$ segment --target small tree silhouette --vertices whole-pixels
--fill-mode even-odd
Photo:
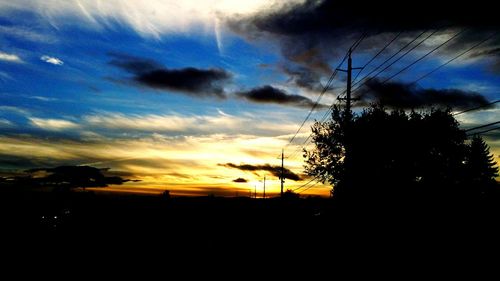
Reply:
[[[468,148],[466,163],[466,168],[469,184],[474,185],[478,185],[482,187],[489,185],[494,183],[499,171],[494,160],[494,156],[490,153],[488,145],[485,142],[479,135],[474,135]]]
[[[289,189],[287,189],[283,194],[283,198],[288,199],[297,199],[301,196],[299,194],[294,192],[293,190]]]

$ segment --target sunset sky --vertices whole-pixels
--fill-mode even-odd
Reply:
[[[400,55],[415,47],[357,93],[366,102],[385,100],[394,108],[427,108],[431,106],[452,106],[455,112],[478,106],[500,98],[500,41],[498,20],[486,12],[480,20],[466,16],[476,8],[458,10],[450,15],[440,8],[424,16],[388,16],[386,9],[368,6],[354,14],[348,4],[338,8],[330,1],[210,0],[142,0],[0,0],[0,173],[8,176],[30,168],[66,165],[87,165],[107,169],[125,178],[141,180],[110,188],[115,190],[154,192],[167,189],[178,195],[246,195],[257,186],[257,192],[262,192],[262,178],[267,175],[267,192],[278,193],[279,183],[274,166],[281,165],[280,152],[285,147],[285,155],[296,156],[285,160],[285,165],[296,178],[286,180],[285,187],[293,189],[309,181],[303,174],[301,156],[297,151],[309,134],[312,121],[323,117],[327,108],[345,88],[345,74],[340,73],[292,144],[288,144],[313,105],[329,77],[349,48],[361,35],[365,36],[353,55],[354,66],[363,66],[388,43],[392,41],[360,74],[360,79],[417,37]],[[457,116],[464,129],[500,120],[500,104]],[[484,135],[498,162],[500,150],[500,134],[498,130]],[[385,96],[376,90],[384,84],[401,89],[401,97]],[[447,40],[446,44],[386,83],[381,83]],[[475,45],[473,49],[442,68],[414,84],[415,80]],[[318,185],[303,194],[329,195],[330,187]],[[416,14],[424,9],[416,7]]]

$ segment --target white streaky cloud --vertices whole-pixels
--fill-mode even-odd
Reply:
[[[41,96],[27,96],[27,98],[33,99],[46,102],[56,101],[58,100],[57,98],[53,98]]]
[[[110,136],[116,136],[116,133],[127,132],[128,135],[133,136],[158,133],[157,137],[164,133],[167,137],[180,136],[189,137],[189,136],[212,135],[216,134],[229,135],[255,135],[281,137],[295,130],[297,125],[291,120],[283,118],[280,125],[276,127],[275,118],[263,119],[258,117],[244,116],[234,116],[219,112],[219,114],[209,115],[187,115],[171,114],[165,115],[149,114],[143,115],[103,112],[94,114],[82,116],[72,121],[58,118],[49,118],[45,119],[32,116],[27,116],[32,126],[51,131],[58,131],[78,129],[82,131],[89,131],[101,133],[103,137]]]
[[[264,120],[252,117],[238,116],[232,116],[219,111],[217,115],[179,115],[175,114],[165,115],[148,114],[146,115],[127,115],[120,113],[103,113],[84,116],[80,122],[81,126],[91,129],[103,129],[107,132],[119,131],[136,132],[143,132],[175,134],[181,134],[185,136],[209,134],[236,134],[240,135],[253,134],[273,135],[274,136],[286,134],[296,129],[295,122],[283,120],[281,125],[276,127],[274,120]]]
[[[18,56],[14,54],[11,54],[0,51],[0,61],[3,61],[17,63],[21,63],[23,62],[21,58]]]
[[[141,34],[158,38],[164,35],[199,31],[208,33],[219,32],[213,28],[217,25],[217,18],[236,15],[243,16],[253,14],[263,10],[279,9],[285,6],[301,3],[306,0],[247,0],[243,1],[225,0],[150,0],[146,1],[112,0],[20,0],[14,1],[0,0],[0,10],[23,10],[34,11],[43,17],[55,28],[62,25],[75,23],[67,18],[78,18],[84,21],[85,25],[97,28],[105,28],[115,21],[128,25]],[[220,40],[220,34],[217,35],[219,47],[222,47]]]
[[[7,112],[13,114],[24,116],[29,116],[30,114],[29,110],[28,110],[24,108],[12,106],[0,106],[0,112]]]
[[[25,40],[35,42],[51,44],[59,41],[54,37],[52,35],[46,34],[42,32],[36,32],[22,27],[12,26],[0,26],[0,34]]]
[[[59,65],[60,66],[64,64],[64,62],[58,58],[45,55],[43,55],[40,59],[45,62],[51,64],[55,65]]]
[[[11,75],[8,74],[8,73],[0,71],[0,81],[10,81],[14,80]]]
[[[0,127],[10,127],[14,124],[12,122],[6,119],[2,118],[0,118]]]
[[[30,117],[32,118],[28,118],[33,126],[46,130],[51,131],[60,131],[70,129],[74,129],[79,127],[79,125],[73,122],[67,120],[59,119],[46,119],[38,118]]]
[[[216,18],[215,20],[214,27],[214,33],[219,54],[222,56],[224,55],[224,50],[223,37],[221,28],[221,24],[220,19]]]

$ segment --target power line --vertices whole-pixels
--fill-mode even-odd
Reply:
[[[464,130],[466,132],[472,131],[474,130],[483,128],[498,124],[500,123],[500,121],[495,121],[497,122],[494,122],[483,125],[471,128]]]
[[[428,31],[427,29],[419,34],[409,42],[397,51],[397,52],[380,64],[373,70],[369,73],[360,81],[352,84],[355,85],[360,83],[370,75],[374,72],[381,68],[382,66],[400,53]],[[408,54],[411,51],[417,47],[430,37],[438,31],[436,30],[431,33],[426,38],[410,49],[404,54],[394,61],[389,65],[385,68],[377,73],[374,77],[381,73]],[[401,31],[373,57],[368,61],[363,68],[367,66],[370,63],[379,55],[391,44],[403,33]],[[325,113],[322,118],[320,122],[324,122],[328,117],[328,115],[332,109],[335,103],[330,106],[330,107]],[[298,150],[298,151],[302,150],[310,139],[312,135],[312,132],[306,139]],[[297,151],[291,154],[296,158]],[[352,46],[356,47],[360,45],[356,43]],[[347,57],[347,54],[343,60],[341,66]],[[339,97],[347,92],[345,90]],[[368,79],[365,83],[374,78]],[[355,79],[359,76],[359,72]],[[339,102],[338,98],[336,102]],[[364,38],[364,36],[361,37]]]
[[[367,79],[367,78],[369,79],[362,84],[364,84],[380,74],[386,70],[394,64],[400,60],[410,52],[427,40],[430,37],[438,31],[436,30],[434,31],[430,34],[423,40],[411,48],[405,53],[395,60],[390,64],[383,69],[378,72],[372,77],[369,78],[368,77],[378,70],[388,62],[390,61],[413,43],[424,34],[428,32],[428,30],[424,30],[414,38],[402,47],[395,53],[390,57],[380,64],[366,75],[359,81],[353,84],[353,86],[355,86],[363,82],[363,80]],[[355,89],[357,90],[359,87]]]
[[[363,33],[360,38],[356,39],[358,40],[354,42],[349,49],[350,50],[353,52],[361,43],[363,41],[367,34],[368,33],[364,32]]]
[[[415,49],[426,41],[438,31],[439,30],[436,30],[432,32],[422,40],[412,47],[399,57],[384,68],[376,73],[376,74],[372,76],[365,81],[355,89],[352,91],[354,92],[358,90],[364,85],[368,83],[368,82],[372,80],[383,72],[385,71],[397,62],[399,61]],[[420,34],[414,39],[409,43],[411,43],[415,41],[423,34],[427,31],[424,31],[424,32]],[[407,44],[399,51],[396,54],[402,51],[409,44]],[[368,75],[367,74],[361,81],[357,82],[357,84],[361,83]],[[393,78],[392,76],[391,79]]]
[[[314,110],[318,105],[322,97],[330,87],[330,85],[338,72],[337,68],[340,68],[347,58],[348,57],[348,53],[346,53],[341,62],[338,66],[333,72],[325,86],[318,97],[316,101],[304,120],[301,124],[298,129],[294,135],[290,140],[286,146],[290,145],[294,140],[309,118]],[[350,50],[353,49],[357,48],[366,35],[366,33],[365,32],[362,36],[351,45]]]
[[[482,131],[468,134],[467,136],[476,135],[484,134],[485,133],[496,130],[500,130],[500,127],[496,127]]]
[[[422,76],[411,84],[417,83],[418,82],[445,66],[488,41],[498,33],[496,32],[454,57],[431,71]],[[464,32],[466,30],[461,30],[453,36],[421,57],[416,60],[415,61],[387,79],[383,83],[388,81],[406,70],[434,52]],[[362,84],[366,83],[394,64],[411,51],[420,45],[438,31],[434,31],[428,36],[401,56],[375,75]],[[354,84],[358,84],[372,73],[389,61],[421,36],[428,31],[424,31],[403,47],[389,58],[368,74],[359,82]],[[392,43],[400,36],[401,32],[400,32],[371,59],[367,62],[363,68],[367,66],[370,63]],[[477,107],[469,109],[453,114],[453,116],[485,107],[500,102],[500,100],[497,100],[490,103]],[[313,133],[311,133],[296,152],[292,153],[293,157],[296,157],[299,152],[307,145]],[[333,106],[333,104],[325,113],[321,121],[323,123],[326,119]],[[358,90],[361,86],[354,89]],[[355,77],[359,76],[359,74]]]
[[[386,83],[387,82],[396,76],[400,74],[408,69],[431,54],[445,45],[457,37],[465,31],[465,29],[463,29],[457,33],[447,40],[436,47],[410,64],[382,82],[382,84]]]
[[[290,140],[287,146],[292,143],[309,118],[314,110],[318,105],[322,97],[326,92],[329,88],[331,83],[335,77],[339,70],[335,69],[325,86],[318,97],[316,101],[309,112],[304,120],[299,127],[294,135]],[[346,60],[347,56],[347,54],[342,61],[340,65],[342,65],[345,60]]]
[[[320,176],[317,176],[313,178],[306,183],[298,187],[293,189],[292,191],[295,191],[304,187],[308,185],[319,177]]]
[[[437,71],[447,65],[466,54],[476,48],[483,44],[499,33],[497,31],[489,36],[485,39],[479,42],[461,53],[447,61],[431,71],[424,75],[419,78],[410,84],[414,84],[417,83],[423,79]]]
[[[380,50],[366,63],[353,79],[353,83],[355,83],[357,79],[363,70],[372,62],[384,51],[403,33],[403,31],[401,31],[390,41]]]
[[[320,181],[317,181],[317,182],[310,186],[304,189],[297,193],[300,194],[314,187],[320,183]]]
[[[455,113],[452,114],[452,116],[455,116],[472,111],[474,111],[481,108],[487,107],[489,106],[500,102],[500,100],[496,100],[487,104],[472,108]]]

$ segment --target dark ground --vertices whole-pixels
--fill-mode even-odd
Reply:
[[[452,261],[471,261],[487,257],[492,263],[498,254],[499,203],[487,201],[447,204],[432,201],[392,204],[354,204],[347,206],[326,198],[290,199],[266,199],[203,197],[181,197],[166,199],[159,196],[109,194],[88,192],[12,192],[3,190],[0,198],[4,252],[10,250],[21,259],[44,259],[44,255],[57,253],[58,259],[66,260],[89,255],[92,262],[105,262],[132,259],[164,259],[173,258],[192,262],[198,260],[206,262],[221,256],[236,263],[241,258],[256,257],[266,259],[278,258],[292,265],[304,259],[311,261],[338,259],[353,266],[362,259],[368,263],[380,263],[391,267],[407,265],[416,266],[416,261],[436,264]]]

